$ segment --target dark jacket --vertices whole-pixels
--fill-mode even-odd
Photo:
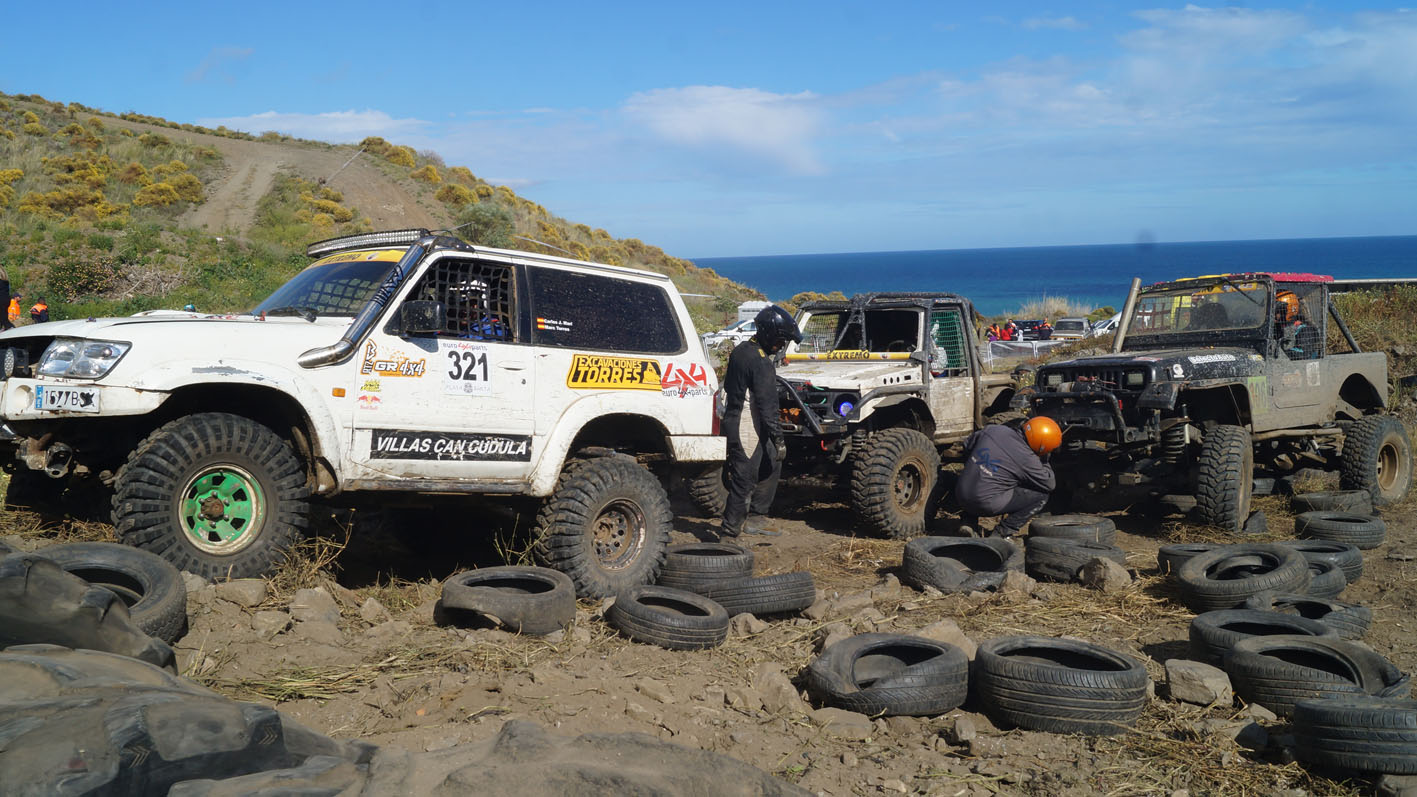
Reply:
[[[775,370],[771,356],[764,352],[756,340],[750,340],[736,346],[729,358],[724,380],[725,408],[722,427],[730,441],[738,444],[751,456],[761,438],[776,444],[783,439],[779,416],[779,405]]]
[[[1015,488],[1019,486],[1047,493],[1055,489],[1056,481],[1052,468],[1030,449],[1022,431],[1006,425],[989,425],[971,435],[967,442],[968,456],[955,488],[960,503],[977,514],[998,514],[1009,501]]]

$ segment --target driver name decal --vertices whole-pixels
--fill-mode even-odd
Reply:
[[[531,453],[531,437],[524,435],[425,432],[417,431],[373,429],[370,444],[370,459],[468,461],[514,461],[529,462]]]
[[[652,359],[576,354],[567,375],[567,387],[575,389],[645,390],[662,391],[661,372],[658,362]]]

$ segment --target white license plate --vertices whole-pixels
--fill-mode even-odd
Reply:
[[[98,413],[100,409],[98,388],[64,388],[44,386],[37,386],[35,396],[35,409],[41,411],[57,411]]]

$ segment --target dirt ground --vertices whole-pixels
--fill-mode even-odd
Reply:
[[[779,538],[751,538],[759,575],[806,569],[842,610],[819,619],[771,617],[758,629],[736,629],[722,648],[697,652],[671,651],[622,639],[600,619],[601,604],[582,603],[573,628],[549,638],[521,637],[491,628],[451,625],[435,608],[441,578],[470,566],[499,563],[493,548],[515,545],[514,522],[496,511],[410,525],[396,538],[354,538],[307,544],[300,557],[243,604],[219,597],[231,588],[207,585],[189,595],[190,632],[176,645],[183,673],[236,698],[267,703],[330,735],[425,752],[490,738],[510,718],[530,719],[560,734],[634,731],[733,756],[818,794],[1042,795],[1219,794],[1291,795],[1371,793],[1371,783],[1334,781],[1305,771],[1276,744],[1248,750],[1231,738],[1247,721],[1242,706],[1201,708],[1165,700],[1163,660],[1185,655],[1189,614],[1155,565],[1155,549],[1169,542],[1216,539],[1177,518],[1155,518],[1138,511],[1111,511],[1137,581],[1123,592],[1106,594],[1076,585],[1041,585],[1032,591],[931,597],[896,583],[904,543],[855,536],[850,512],[820,485],[787,485],[779,494]],[[831,623],[842,623],[852,631],[911,632],[949,618],[975,641],[1012,634],[1072,635],[1122,651],[1143,660],[1163,696],[1151,701],[1135,731],[1106,739],[995,728],[973,705],[938,718],[829,719],[795,696],[771,688],[773,669],[797,683]],[[1365,574],[1341,598],[1371,606],[1376,614],[1367,642],[1409,673],[1417,662],[1417,648],[1408,629],[1417,598],[1413,507],[1408,503],[1385,512],[1389,541],[1365,556]],[[49,523],[12,514],[5,518],[26,549],[73,536],[103,537],[107,527]],[[676,504],[675,542],[716,539],[715,525]],[[1285,498],[1256,499],[1269,516],[1271,539],[1289,538],[1293,523]],[[332,597],[330,623],[290,620],[320,611],[308,592],[292,609],[297,589],[318,586]],[[938,534],[953,527],[952,517],[941,516]],[[1271,740],[1285,729],[1268,722]]]

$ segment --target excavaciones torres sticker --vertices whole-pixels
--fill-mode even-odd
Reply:
[[[510,435],[467,433],[451,433],[374,429],[372,432],[370,458],[378,459],[469,461],[530,461],[532,437],[524,435]]]

